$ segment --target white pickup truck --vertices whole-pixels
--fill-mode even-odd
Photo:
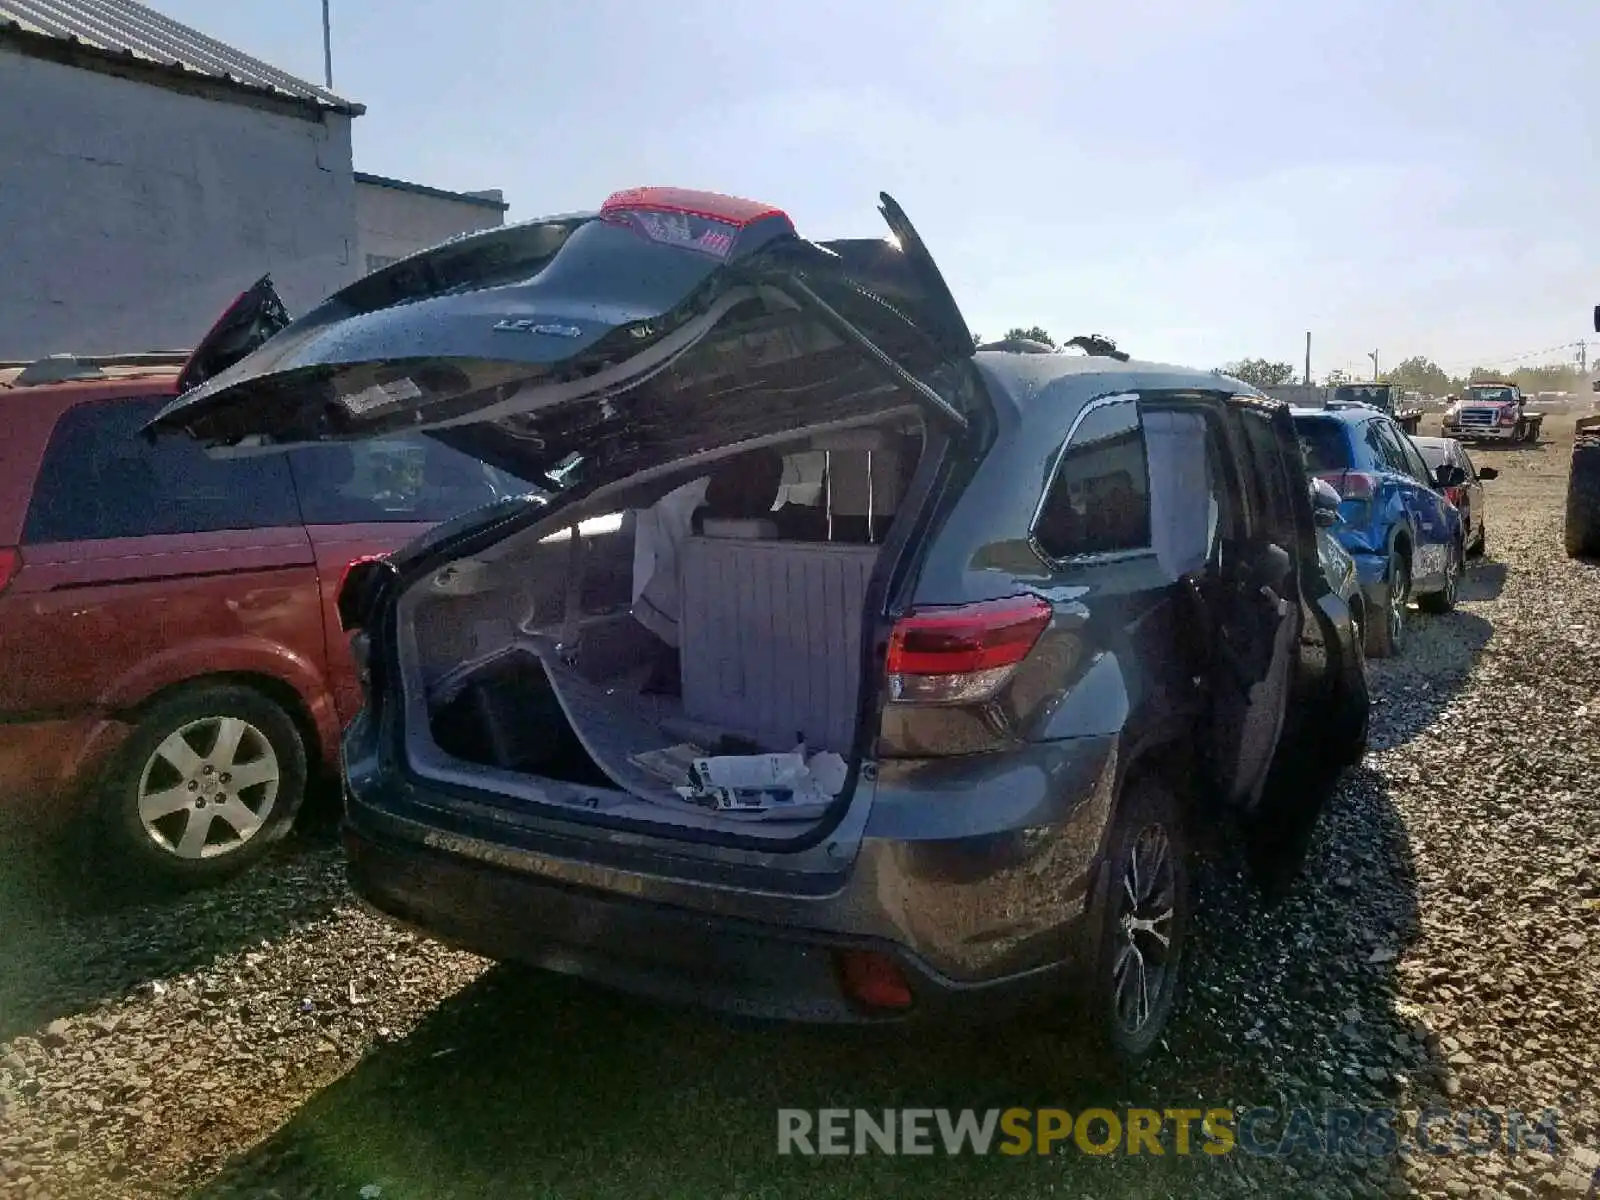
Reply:
[[[1442,435],[1465,441],[1496,441],[1516,443],[1537,442],[1542,423],[1542,414],[1527,412],[1525,398],[1516,383],[1481,380],[1467,386],[1460,397],[1452,400],[1442,419]]]

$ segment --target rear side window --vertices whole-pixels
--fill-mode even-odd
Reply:
[[[24,527],[24,543],[36,544],[295,525],[300,522],[287,466],[280,455],[214,461],[187,436],[164,436],[151,445],[138,431],[165,404],[165,397],[151,397],[82,404],[67,410],[59,419],[45,453]]]
[[[1419,444],[1415,447],[1428,467],[1435,470],[1448,462],[1452,462],[1455,457],[1448,446],[1442,446],[1435,444]]]
[[[1145,550],[1151,546],[1151,506],[1146,455],[1137,406],[1131,399],[1089,411],[1066,446],[1036,518],[1033,535],[1039,549],[1054,560],[1083,555]]]
[[[1347,430],[1342,422],[1324,418],[1310,417],[1296,419],[1295,426],[1301,449],[1308,471],[1314,474],[1336,472],[1350,469],[1353,465]]]
[[[308,448],[290,452],[289,458],[305,521],[311,525],[395,522],[440,522],[509,496],[533,490],[532,486],[428,437],[418,434]]]

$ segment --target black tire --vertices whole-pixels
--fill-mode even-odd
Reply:
[[[197,684],[160,699],[147,710],[113,762],[105,781],[101,808],[102,849],[114,871],[128,883],[187,887],[216,881],[246,869],[289,831],[306,793],[307,764],[304,742],[293,720],[280,706],[246,686]],[[241,785],[233,774],[261,776]],[[234,748],[231,754],[223,743],[231,733]]]
[[[1405,637],[1406,607],[1410,598],[1410,566],[1408,557],[1396,547],[1392,547],[1385,577],[1385,604],[1368,613],[1365,625],[1365,653],[1368,658],[1383,658],[1397,656],[1402,652]]]
[[[1465,551],[1458,543],[1451,548],[1446,570],[1446,586],[1438,591],[1420,594],[1417,598],[1418,607],[1423,611],[1435,615],[1449,613],[1455,608],[1459,592],[1459,586],[1465,563]]]
[[[1573,557],[1600,557],[1600,439],[1585,439],[1575,444],[1572,456],[1566,503],[1564,538],[1566,553]]]
[[[1128,1067],[1146,1056],[1160,1038],[1177,999],[1190,903],[1187,839],[1177,798],[1164,782],[1151,774],[1129,780],[1119,805],[1089,905],[1091,948],[1084,997],[1089,1028],[1096,1050],[1111,1064]],[[1140,904],[1131,910],[1151,926],[1131,929],[1126,922],[1130,910],[1131,864],[1144,863]],[[1159,957],[1161,970],[1152,989],[1148,967]],[[1157,934],[1167,932],[1164,949]]]

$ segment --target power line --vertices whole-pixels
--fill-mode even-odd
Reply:
[[[1567,361],[1577,361],[1582,369],[1586,368],[1588,347],[1592,344],[1600,346],[1599,342],[1578,339],[1539,349],[1495,356],[1476,356],[1470,360],[1460,360],[1451,366],[1459,366],[1461,370],[1470,370],[1475,367],[1494,366],[1548,357],[1563,352],[1570,356]],[[1440,366],[1443,371],[1451,372],[1451,367]]]

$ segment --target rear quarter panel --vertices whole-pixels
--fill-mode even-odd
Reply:
[[[366,555],[388,555],[432,528],[429,522],[376,522],[351,524],[307,525],[306,530],[315,564],[323,643],[320,656],[326,664],[328,686],[340,721],[347,724],[364,703],[348,641],[341,628],[336,607],[338,587],[348,563]]]

